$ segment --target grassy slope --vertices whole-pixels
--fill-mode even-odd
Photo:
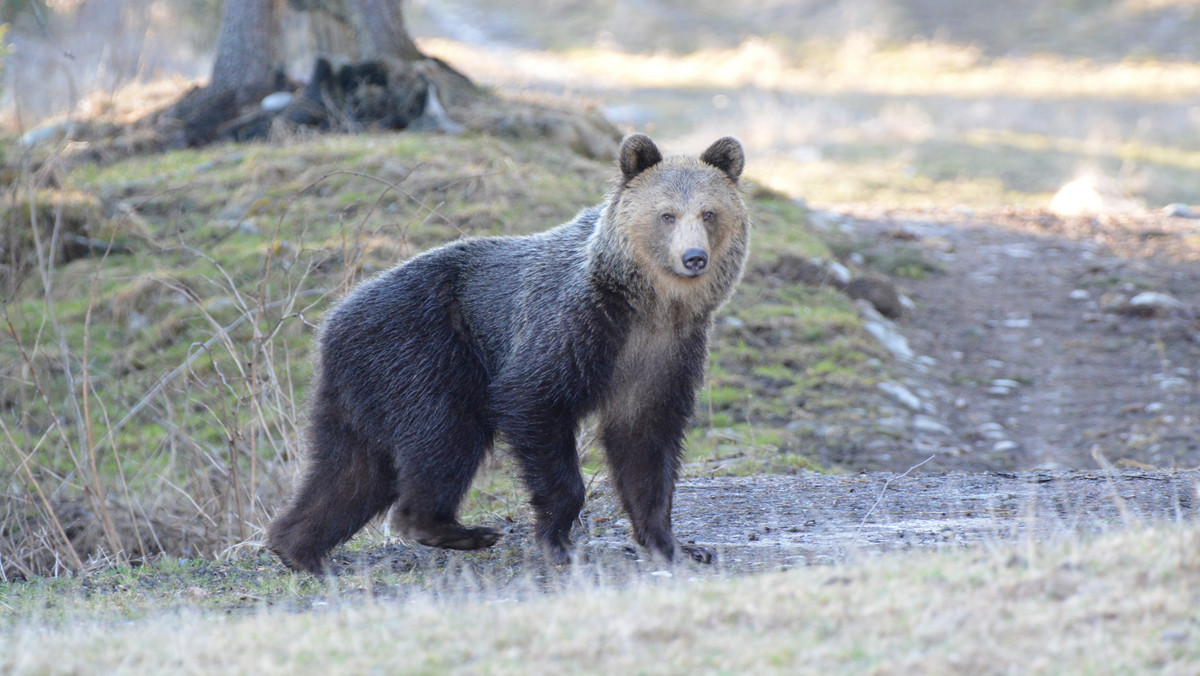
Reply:
[[[1092,540],[956,551],[910,553],[828,568],[814,567],[720,581],[693,582],[647,578],[654,581],[621,589],[587,585],[519,601],[482,592],[376,600],[357,594],[320,596],[309,612],[278,612],[267,606],[230,615],[190,610],[200,602],[175,599],[171,610],[151,610],[130,621],[123,612],[95,615],[95,601],[82,594],[61,593],[66,611],[38,612],[22,589],[0,601],[23,612],[0,619],[0,669],[6,673],[142,673],[164,671],[199,673],[365,673],[374,669],[398,673],[862,673],[885,674],[944,673],[999,674],[1191,673],[1200,657],[1194,610],[1200,600],[1194,583],[1200,568],[1200,528],[1172,526],[1133,528]],[[136,596],[139,587],[132,583],[119,596]]]

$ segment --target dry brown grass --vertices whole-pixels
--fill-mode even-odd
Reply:
[[[1200,656],[1195,610],[1200,599],[1195,582],[1200,573],[1200,527],[1144,524],[1090,540],[898,555],[846,565],[807,568],[723,581],[685,581],[651,576],[624,590],[583,583],[577,588],[520,600],[475,592],[372,602],[356,595],[329,598],[311,612],[293,613],[269,609],[231,617],[185,612],[154,613],[129,623],[96,618],[48,625],[33,617],[9,622],[0,667],[5,673],[140,673],[166,671],[196,673],[467,673],[490,674],[545,673],[1032,674],[1193,673]]]
[[[92,571],[103,566],[137,563],[158,555],[225,557],[255,544],[263,523],[288,490],[294,472],[300,413],[292,369],[306,362],[307,349],[294,356],[292,346],[312,327],[303,317],[323,299],[352,283],[375,239],[361,221],[343,225],[341,258],[345,271],[325,276],[326,289],[309,279],[317,262],[283,261],[280,232],[291,203],[282,203],[270,217],[275,225],[261,258],[249,257],[250,270],[220,260],[183,242],[154,252],[180,250],[195,263],[185,272],[109,260],[111,252],[102,246],[77,260],[63,258],[64,238],[120,233],[103,220],[97,198],[72,191],[22,190],[17,185],[0,234],[23,265],[10,267],[1,321],[15,361],[4,368],[3,414],[0,418],[0,472],[7,486],[0,499],[0,580]],[[148,350],[174,348],[182,360],[153,377],[143,391],[116,400],[110,392],[125,389],[120,378],[144,369],[147,357],[130,357],[133,346],[109,342],[134,338],[149,333]],[[292,198],[338,174],[327,170]],[[384,179],[372,179],[387,192],[397,187]],[[179,343],[200,334],[182,353]],[[282,286],[277,271],[288,267]],[[123,219],[144,228],[140,219]]]

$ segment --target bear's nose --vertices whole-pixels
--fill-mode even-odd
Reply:
[[[701,271],[706,267],[707,261],[707,255],[705,251],[694,247],[683,252],[682,257],[682,261],[684,266],[687,270],[697,272]]]

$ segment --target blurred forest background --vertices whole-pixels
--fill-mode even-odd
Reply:
[[[741,2],[650,0],[503,2],[492,0],[417,0],[404,4],[410,29],[424,51],[442,57],[480,83],[511,92],[563,95],[597,102],[622,130],[647,130],[681,148],[698,148],[714,134],[734,133],[746,142],[764,183],[817,203],[882,200],[899,204],[1044,204],[1061,185],[1085,173],[1104,176],[1138,204],[1196,203],[1200,192],[1200,3],[1190,0],[955,2],[924,0],[748,0]],[[217,0],[52,0],[6,4],[8,54],[4,60],[3,127],[22,133],[51,116],[117,116],[135,97],[160,106],[210,72],[220,12]],[[311,70],[313,49],[308,13],[285,11],[283,53],[290,76],[303,81]]]

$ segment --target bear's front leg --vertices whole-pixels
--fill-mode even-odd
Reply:
[[[569,563],[571,551],[570,530],[578,518],[585,499],[585,487],[580,470],[574,427],[559,423],[526,426],[526,433],[518,437],[508,437],[522,470],[523,479],[530,493],[537,520],[537,539],[549,561],[556,564]]]
[[[677,549],[698,562],[711,563],[716,559],[715,552],[707,547],[678,543],[672,531],[671,514],[674,490],[683,452],[682,443],[685,422],[690,415],[690,407],[676,399],[648,400],[635,419],[606,416],[602,423],[601,436],[618,494],[631,521],[636,541],[652,553],[669,561],[674,560]]]

